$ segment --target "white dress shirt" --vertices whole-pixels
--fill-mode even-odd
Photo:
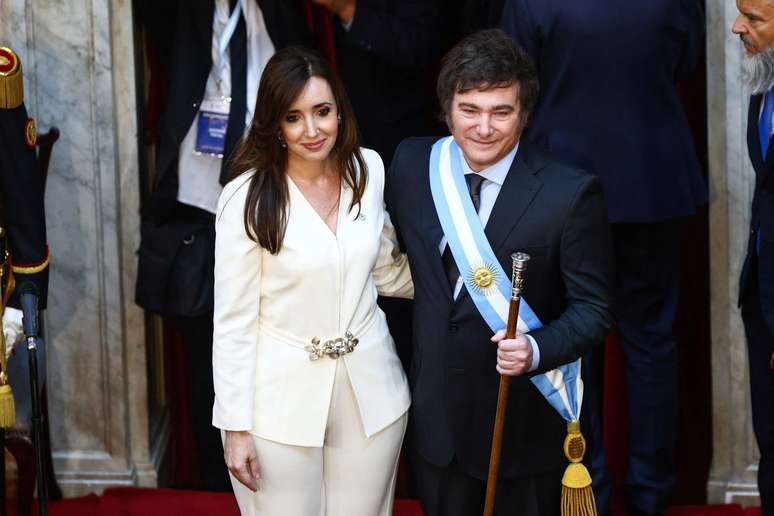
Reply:
[[[322,446],[330,403],[337,361],[326,357],[311,362],[306,348],[315,336],[323,340],[343,337],[348,330],[360,341],[354,351],[342,357],[356,398],[366,436],[371,436],[393,423],[408,410],[410,399],[407,381],[382,311],[376,305],[377,293],[398,297],[414,297],[407,257],[398,252],[396,236],[383,202],[384,168],[377,152],[362,149],[368,169],[368,180],[359,213],[347,211],[353,191],[343,184],[336,233],[329,228],[295,185],[288,177],[289,199],[287,227],[280,253],[272,255],[247,236],[244,226],[244,210],[251,173],[242,175],[226,185],[220,198],[216,220],[213,359],[215,397],[213,425],[224,430],[247,430],[264,439],[299,446]]]
[[[222,158],[211,155],[194,153],[199,115],[197,114],[180,146],[178,164],[179,185],[177,201],[214,213],[222,187],[219,181],[221,168]],[[268,34],[262,12],[257,2],[240,0],[234,9],[240,9],[245,19],[247,35],[247,79],[245,128],[249,128],[254,112],[259,80],[267,62],[276,51]],[[213,21],[212,44],[212,67],[206,83],[204,99],[229,97],[231,93],[231,71],[228,48],[221,56],[220,49],[220,41],[230,17],[229,0],[216,0]]]
[[[465,159],[463,153],[459,152],[462,169],[465,175],[477,174],[485,179],[481,184],[478,214],[482,227],[486,227],[488,221],[502,186],[518,151],[519,143],[517,142],[516,146],[504,157],[493,165],[478,172],[473,171]],[[530,335],[526,335],[532,347],[533,353],[532,361],[529,371],[534,371],[539,366],[540,358],[540,352],[536,340]],[[453,298],[457,299],[464,284],[464,278],[460,274],[454,289]],[[442,255],[447,245],[447,239],[444,235],[439,244],[439,251]]]

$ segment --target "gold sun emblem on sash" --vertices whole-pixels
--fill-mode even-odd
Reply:
[[[490,264],[482,264],[471,268],[467,275],[467,284],[471,286],[478,293],[488,295],[492,290],[496,288],[497,270]]]

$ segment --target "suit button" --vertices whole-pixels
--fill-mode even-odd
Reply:
[[[454,333],[458,331],[459,330],[459,326],[455,324],[451,324],[449,328],[450,330],[450,332]]]

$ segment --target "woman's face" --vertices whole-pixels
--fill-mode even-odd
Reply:
[[[294,101],[280,123],[281,136],[286,144],[290,159],[294,158],[309,161],[323,161],[327,159],[336,141],[339,127],[338,111],[330,86],[326,80],[315,76],[308,80],[302,92]]]

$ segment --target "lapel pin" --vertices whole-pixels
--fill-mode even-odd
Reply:
[[[367,218],[366,217],[363,213],[360,213],[358,217],[358,220],[363,221]]]

